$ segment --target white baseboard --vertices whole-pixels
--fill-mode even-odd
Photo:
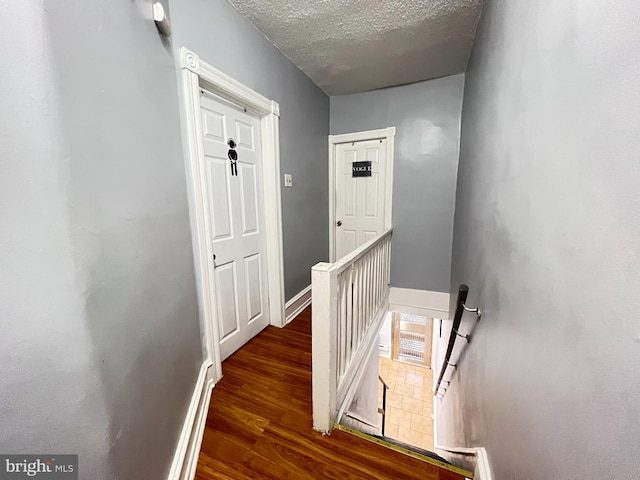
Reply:
[[[289,323],[306,308],[311,304],[312,298],[312,286],[310,285],[302,290],[285,304],[285,324]]]
[[[195,474],[210,401],[211,393],[215,383],[212,377],[212,364],[211,360],[205,360],[202,364],[192,397],[184,422],[180,437],[177,445],[168,479],[173,480],[193,480]]]
[[[487,453],[485,448],[476,448],[477,454],[476,452],[477,459],[476,468],[474,474],[474,478],[480,480],[493,480],[492,471],[489,462]]]
[[[493,480],[493,474],[488,460],[488,456],[485,448],[481,447],[468,448],[460,447],[444,447],[436,445],[435,450],[441,450],[452,453],[462,455],[468,455],[475,456],[476,460],[476,466],[474,472],[474,480]]]
[[[428,318],[432,318],[449,319],[449,293],[403,288],[391,287],[389,297],[390,307],[390,311],[424,316]]]

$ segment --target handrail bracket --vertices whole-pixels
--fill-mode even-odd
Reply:
[[[445,381],[444,377],[448,367],[457,368],[457,364],[453,364],[450,362],[455,343],[458,337],[464,338],[469,345],[471,338],[471,333],[464,335],[459,332],[462,317],[464,312],[476,313],[477,321],[481,320],[482,312],[481,308],[471,308],[465,305],[469,289],[467,285],[461,284],[458,291],[457,306],[453,321],[452,329],[450,334],[446,352],[440,373],[434,391],[434,395],[438,398],[444,398],[447,389],[441,384],[446,383],[447,387],[451,381]],[[460,357],[459,355],[458,362]]]

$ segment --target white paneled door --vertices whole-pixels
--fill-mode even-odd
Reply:
[[[337,144],[335,152],[335,239],[335,259],[338,260],[359,246],[381,234],[385,228],[385,213],[387,157],[388,140],[380,139]],[[353,169],[354,162],[366,162],[357,164],[356,170],[361,169],[367,171],[370,167],[370,176],[355,176]]]
[[[222,361],[229,356],[269,324],[268,291],[265,250],[265,235],[263,206],[260,121],[234,105],[206,92],[201,95],[202,126],[206,171],[202,173],[205,180],[208,205],[210,240],[214,254],[213,269],[217,313]]]

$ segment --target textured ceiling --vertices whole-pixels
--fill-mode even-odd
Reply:
[[[347,94],[414,82],[459,73],[465,71],[481,9],[481,0],[230,0],[237,10],[247,18],[277,47],[329,95]]]

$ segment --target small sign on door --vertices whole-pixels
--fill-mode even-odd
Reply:
[[[370,177],[372,174],[372,161],[363,161],[359,162],[352,162],[352,177]]]

